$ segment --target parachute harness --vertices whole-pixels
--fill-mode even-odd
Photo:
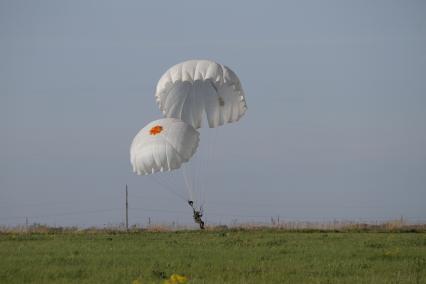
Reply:
[[[220,96],[218,96],[219,105],[222,107],[225,105],[224,99]]]
[[[188,200],[188,203],[191,207],[193,211],[193,215],[194,221],[195,223],[199,224],[200,228],[200,229],[204,229],[204,224],[205,224],[203,220],[201,219],[203,215],[203,211],[201,206],[199,211],[194,208],[194,202],[190,200]]]

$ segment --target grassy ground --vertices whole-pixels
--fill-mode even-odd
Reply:
[[[188,231],[166,232],[150,232],[120,233],[116,232],[54,233],[0,233],[0,283],[162,283],[174,272],[188,277],[190,283],[426,283],[426,233],[320,232],[290,232],[282,230],[263,229],[259,230]]]

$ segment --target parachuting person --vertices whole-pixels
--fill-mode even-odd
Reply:
[[[204,224],[205,224],[203,220],[201,219],[203,215],[203,210],[201,206],[199,211],[194,206],[194,202],[192,200],[188,200],[188,203],[191,207],[193,211],[193,215],[194,221],[195,223],[199,224],[200,228],[200,229],[204,229]]]
[[[134,171],[139,175],[146,175],[153,174],[160,171],[170,171],[180,168],[182,164],[189,161],[196,151],[199,143],[199,133],[190,125],[176,118],[164,118],[152,122],[147,125],[134,137],[130,150],[130,160]],[[194,218],[201,228],[204,229],[204,223],[201,219],[202,215],[202,210],[197,211],[193,206],[193,202],[190,203],[194,211]]]
[[[207,118],[208,127],[212,128],[220,126],[224,124],[236,122],[245,114],[247,107],[245,99],[245,95],[238,77],[231,69],[224,65],[208,60],[189,60],[172,66],[164,73],[157,84],[155,96],[158,105],[165,117],[170,117],[179,119],[187,123],[196,129],[201,128],[204,114]],[[187,202],[193,210],[194,221],[199,224],[202,229],[204,228],[204,223],[201,218],[203,214],[202,210],[196,210],[194,206],[194,202],[190,197]]]

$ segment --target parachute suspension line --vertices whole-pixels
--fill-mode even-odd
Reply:
[[[182,166],[182,171],[184,178],[185,183],[188,194],[188,195],[189,200],[186,201],[191,201],[195,202],[194,198],[193,185],[190,181],[188,177],[186,165],[184,163]]]
[[[205,142],[203,146],[201,147],[204,147],[203,152],[204,152],[202,156],[203,156],[200,160],[200,169],[202,169],[202,171],[199,177],[198,178],[198,182],[200,186],[199,195],[201,205],[200,203],[201,208],[204,205],[205,201],[204,190],[205,192],[205,185],[207,174],[207,167],[209,159],[209,153],[208,151],[210,147],[210,139],[205,139],[204,142]]]
[[[194,173],[193,178],[196,190],[198,202],[202,202],[202,200],[200,194],[201,187],[202,185],[200,181],[201,176],[203,173],[205,169],[203,167],[203,163],[202,163],[204,155],[203,147],[204,141],[202,141],[201,143],[200,150],[202,151],[198,151],[198,153],[196,161],[197,163],[194,169]]]
[[[207,165],[212,164],[214,155],[213,150],[214,148],[217,128],[212,128],[214,129],[210,129],[208,139],[206,139],[207,144],[206,142],[205,148],[206,146],[205,153],[205,158],[201,161],[204,163],[203,167],[204,169]],[[204,183],[201,187],[200,194],[201,192],[202,203],[203,207],[206,202],[205,198],[206,188],[205,184]],[[207,169],[205,172],[205,178],[207,178]]]
[[[202,196],[201,192],[204,184],[203,183],[203,175],[205,174],[206,170],[204,166],[204,162],[206,158],[205,143],[208,142],[208,139],[204,139],[200,141],[199,150],[194,158],[195,158],[193,163],[192,164],[192,172],[193,172],[191,176],[193,182],[192,183],[194,186],[194,195],[196,195],[197,203],[197,207],[202,207]]]
[[[161,188],[171,193],[177,197],[185,201],[187,201],[187,197],[186,199],[183,195],[179,194],[172,189],[173,188],[164,183],[160,182],[160,180],[156,179],[157,178],[153,175],[150,175],[150,176],[155,183],[161,187],[159,188]]]

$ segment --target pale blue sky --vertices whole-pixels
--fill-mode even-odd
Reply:
[[[422,1],[255,1],[151,1],[0,1],[0,225],[23,224],[27,215],[34,222],[62,225],[92,225],[115,224],[123,221],[123,185],[130,184],[130,223],[145,223],[150,215],[154,222],[191,223],[191,212],[184,202],[158,186],[154,179],[134,176],[129,161],[129,146],[135,134],[148,122],[162,117],[152,97],[156,83],[166,69],[181,61],[194,58],[211,59],[229,66],[239,75],[247,96],[248,110],[240,122],[210,131],[202,129],[202,144],[195,162],[204,161],[200,182],[205,190],[207,221],[227,223],[234,219],[261,222],[278,215],[284,220],[383,220],[403,216],[413,221],[426,219],[426,3]],[[182,178],[178,172],[169,182],[176,182],[176,191],[184,193]]]

